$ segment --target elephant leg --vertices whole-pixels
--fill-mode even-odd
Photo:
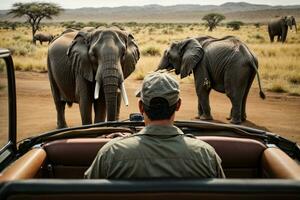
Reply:
[[[234,124],[240,124],[242,122],[241,117],[242,103],[238,97],[235,98],[233,97],[230,99],[232,103],[232,117],[230,122]]]
[[[102,92],[99,93],[102,94],[99,98],[100,99],[95,100],[94,103],[94,113],[95,111],[94,123],[102,122],[105,121],[106,115],[106,109],[105,98],[100,98],[105,96],[101,93],[104,93]]]
[[[65,108],[66,102],[61,100],[60,93],[57,85],[53,78],[53,74],[52,74],[50,65],[48,63],[48,67],[49,73],[48,73],[50,84],[51,89],[53,98],[55,105],[57,113],[57,124],[56,128],[58,129],[62,128],[66,128],[67,126],[67,124],[65,118]]]
[[[76,78],[76,93],[79,99],[79,105],[82,123],[84,125],[93,123],[92,122],[92,106],[94,98],[93,93],[93,83],[86,80],[82,77],[79,74]]]
[[[286,31],[284,34],[283,32],[283,35],[281,37],[281,42],[284,43],[286,41],[287,33]]]
[[[65,101],[61,101],[57,100],[59,101],[55,101],[56,111],[57,109],[57,129],[66,128],[67,126],[65,118],[65,107],[66,103]]]
[[[270,30],[269,33],[269,37],[271,42],[274,42],[274,35],[270,33]]]
[[[198,114],[200,115],[200,119],[203,120],[211,120],[214,118],[211,115],[211,110],[209,102],[209,98],[210,90],[209,88],[208,90],[203,88],[197,95],[198,95]]]
[[[203,114],[203,109],[202,109],[200,97],[198,95],[198,115],[194,118],[196,119],[200,119],[200,118]]]
[[[40,43],[42,46],[42,41],[40,39]]]
[[[82,122],[82,126],[83,125],[91,124],[92,122],[92,100],[89,98],[88,97],[80,99],[79,105]]]
[[[248,95],[253,81],[255,77],[256,73],[253,69],[250,70],[252,71],[251,74],[252,74],[250,78],[249,76],[248,84],[245,91],[242,102],[242,113],[241,120],[244,121],[247,119],[246,110],[246,104]]]
[[[252,78],[252,68],[250,68],[247,63],[246,65],[244,62],[234,64],[237,66],[232,66],[229,70],[225,72],[225,84],[226,82],[225,88],[227,96],[230,98],[232,104],[231,115],[230,113],[231,119],[231,123],[236,124],[238,124],[242,122],[243,109],[243,103],[247,96],[247,94],[245,98],[246,91],[249,91],[250,86],[249,85],[249,79]]]
[[[282,36],[278,35],[277,40],[277,42],[280,42],[281,41],[281,37]]]

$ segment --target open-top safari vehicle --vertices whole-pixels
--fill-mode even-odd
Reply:
[[[83,179],[84,172],[89,166],[100,148],[112,138],[106,136],[118,135],[114,133],[127,133],[132,134],[140,130],[145,125],[138,115],[132,115],[131,120],[122,122],[108,122],[56,130],[16,142],[16,99],[14,69],[12,59],[9,51],[5,49],[0,49],[0,57],[5,60],[6,66],[5,73],[1,73],[1,79],[7,82],[8,110],[8,140],[0,152],[0,199],[117,199],[121,198],[130,199],[154,199],[158,198],[173,199],[281,199],[300,199],[300,149],[297,144],[274,134],[260,130],[236,125],[221,124],[198,121],[178,121],[174,124],[182,129],[185,134],[191,134],[213,146],[221,158],[223,166],[227,179],[178,179],[114,180],[87,180]]]

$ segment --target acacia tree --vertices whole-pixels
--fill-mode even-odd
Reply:
[[[13,17],[20,17],[24,16],[26,17],[26,21],[31,25],[32,29],[32,42],[33,40],[34,42],[33,37],[35,35],[36,31],[40,29],[40,23],[42,19],[52,19],[52,16],[57,16],[63,9],[59,6],[57,4],[51,3],[46,3],[33,2],[29,3],[17,3],[13,4],[13,8],[7,13],[9,14],[13,14]]]
[[[215,27],[216,29],[217,24],[218,26],[220,22],[225,19],[225,16],[221,14],[215,13],[211,13],[206,15],[201,19],[205,21],[206,21],[206,26],[209,27],[209,31],[212,31]]]

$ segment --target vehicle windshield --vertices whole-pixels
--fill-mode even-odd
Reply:
[[[235,1],[194,1],[190,0],[180,1],[86,1],[66,2],[47,0],[56,12],[50,13],[51,19],[41,18],[40,23],[33,25],[25,21],[30,17],[19,10],[20,4],[13,4],[21,1],[14,0],[0,3],[0,47],[9,49],[13,57],[16,79],[17,107],[17,141],[62,127],[72,127],[82,125],[85,109],[94,109],[91,105],[80,109],[79,98],[84,103],[82,99],[94,99],[96,84],[97,64],[80,64],[78,60],[87,59],[89,63],[95,63],[99,56],[86,51],[86,56],[76,60],[74,51],[82,51],[81,47],[76,46],[74,34],[81,30],[83,38],[92,33],[94,28],[101,30],[114,27],[126,32],[127,44],[123,43],[123,48],[133,48],[137,44],[139,51],[139,56],[132,72],[127,77],[123,74],[129,105],[125,106],[122,99],[118,121],[128,120],[130,113],[139,113],[138,104],[139,99],[134,95],[141,86],[142,80],[149,72],[154,71],[160,66],[166,50],[170,50],[172,45],[190,38],[198,38],[202,36],[209,36],[220,39],[229,36],[239,39],[229,43],[215,43],[198,41],[209,58],[205,64],[199,62],[183,79],[177,69],[168,72],[180,82],[180,96],[182,103],[180,111],[176,113],[176,120],[207,120],[220,123],[230,123],[229,116],[239,116],[237,120],[232,122],[278,134],[300,144],[300,35],[293,26],[287,30],[287,35],[283,36],[268,30],[268,23],[286,16],[293,16],[298,23],[300,17],[299,6],[295,8],[287,1],[246,1],[242,3]],[[7,143],[8,124],[7,119],[8,107],[5,64],[1,59],[0,64],[0,147]],[[217,53],[212,50],[219,45],[224,45],[224,50],[231,45],[238,51],[247,52],[244,58],[222,51]],[[66,30],[72,39],[66,51],[54,47]],[[232,106],[240,100],[245,104],[240,106],[241,113],[236,115]],[[256,70],[259,74],[261,86],[266,98],[261,100]],[[213,121],[198,114],[209,108]],[[101,105],[109,104],[104,101],[102,84],[100,88],[99,101],[103,101]],[[99,108],[106,118],[110,118],[108,114],[112,112],[104,107]],[[228,64],[230,58],[246,65],[236,67],[237,63]],[[65,106],[65,125],[59,111]],[[65,65],[60,63],[66,58],[71,67],[62,69]],[[87,46],[82,50],[97,46],[87,39]],[[248,95],[238,97],[234,95],[248,90]],[[90,72],[85,73],[81,66],[92,68]],[[119,56],[117,60],[123,68],[123,57]],[[198,88],[205,84],[205,92]],[[174,61],[182,59],[179,53]],[[200,101],[210,103],[201,106]],[[93,122],[95,113],[91,112]],[[274,7],[280,3],[281,7]],[[49,64],[52,68],[49,72]],[[61,75],[66,71],[66,75]]]

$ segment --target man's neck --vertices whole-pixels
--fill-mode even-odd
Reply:
[[[145,120],[145,124],[146,126],[149,125],[156,125],[165,126],[169,126],[173,125],[173,121],[169,120],[156,120],[154,121],[150,121],[146,122]]]
[[[144,121],[146,126],[149,125],[155,125],[168,126],[172,126],[174,121],[174,116],[175,118],[174,114],[170,119],[158,120],[150,120],[146,114],[144,116]]]

